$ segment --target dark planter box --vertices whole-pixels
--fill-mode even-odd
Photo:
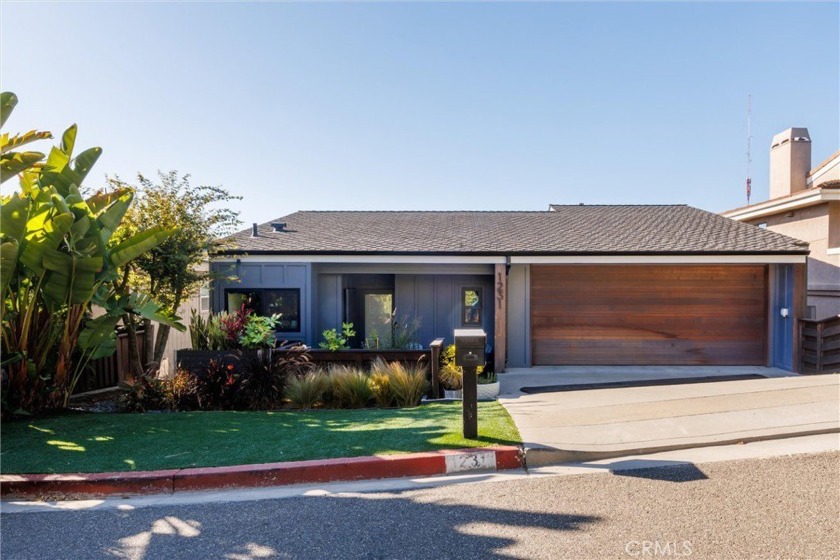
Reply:
[[[431,358],[431,350],[383,350],[354,349],[346,350],[332,351],[321,349],[310,349],[305,352],[309,357],[311,362],[317,365],[328,365],[332,363],[355,365],[359,367],[367,367],[379,357],[389,362],[415,363],[419,361],[428,366]],[[200,375],[206,368],[212,359],[226,366],[232,364],[236,372],[240,371],[242,363],[252,356],[256,354],[257,350],[232,350],[228,351],[212,350],[198,350],[184,349],[176,351],[176,360],[178,367]],[[272,350],[272,356],[276,359],[291,354],[299,355],[301,351],[297,350]]]
[[[179,368],[189,371],[194,374],[200,374],[204,373],[211,360],[218,362],[225,366],[230,365],[234,365],[234,370],[238,373],[241,368],[241,364],[246,353],[255,353],[255,351],[227,350],[198,350],[184,349],[176,351],[176,362]]]

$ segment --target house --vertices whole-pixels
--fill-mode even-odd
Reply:
[[[840,314],[840,151],[836,152],[815,168],[811,168],[811,140],[807,128],[792,128],[773,136],[770,152],[770,200],[723,212],[724,216],[809,242],[811,251],[808,261],[808,307],[805,318],[822,319]]]
[[[451,342],[453,329],[468,326],[483,327],[492,346],[496,368],[567,364],[633,365],[770,365],[792,370],[796,363],[793,318],[803,314],[807,243],[687,206],[632,206],[552,205],[548,212],[301,211],[233,235],[238,248],[215,256],[211,264],[216,274],[240,279],[214,282],[210,304],[215,311],[238,308],[243,303],[263,314],[282,313],[277,337],[317,346],[323,331],[351,321],[357,329],[356,346],[372,338],[386,339],[389,315],[419,319],[421,326],[416,340],[426,346],[437,336]]]

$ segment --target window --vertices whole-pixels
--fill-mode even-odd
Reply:
[[[279,314],[280,318],[275,330],[279,332],[300,332],[300,289],[263,289],[259,290],[237,289],[229,289],[225,291],[226,297],[226,310],[230,312],[238,309],[243,305],[254,313],[267,316]]]
[[[482,321],[482,293],[481,288],[462,288],[462,325],[481,325]]]

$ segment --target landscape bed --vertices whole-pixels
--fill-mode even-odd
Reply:
[[[479,439],[464,439],[461,434],[461,403],[433,403],[405,409],[377,409],[243,412],[235,411],[123,414],[79,414],[3,423],[2,470],[4,474],[35,473],[86,473],[222,466],[430,451],[435,450],[521,444],[520,436],[507,411],[498,402],[483,402],[478,405]]]

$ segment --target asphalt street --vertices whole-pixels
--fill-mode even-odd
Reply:
[[[111,558],[150,559],[218,559],[299,558],[303,559],[502,558],[726,558],[840,558],[840,451],[815,454],[701,464],[676,465],[611,473],[600,468],[590,475],[527,477],[512,480],[411,490],[300,497],[252,501],[82,511],[3,514],[0,556],[4,559],[76,559]]]

